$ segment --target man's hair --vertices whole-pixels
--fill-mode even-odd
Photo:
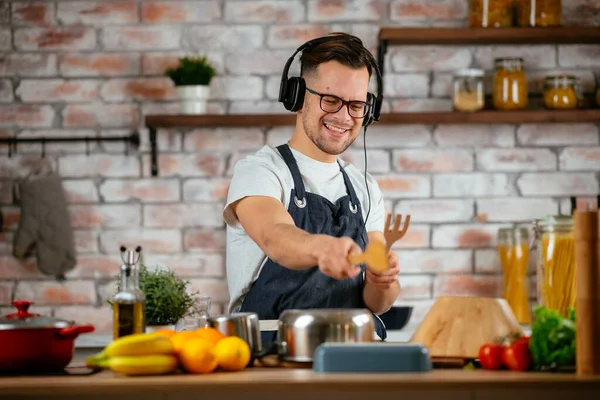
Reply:
[[[348,67],[358,69],[366,67],[370,78],[372,73],[371,56],[369,52],[363,45],[362,41],[357,37],[346,33],[334,32],[329,36],[340,36],[342,40],[335,40],[326,42],[303,50],[300,60],[300,76],[310,75],[315,72],[319,64],[329,61],[336,61]]]

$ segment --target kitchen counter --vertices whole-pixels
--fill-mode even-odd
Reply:
[[[346,400],[371,398],[375,397],[408,400],[459,400],[518,400],[522,399],[547,400],[576,398],[580,400],[597,400],[600,396],[600,377],[580,377],[572,373],[545,373],[449,369],[438,369],[423,373],[402,373],[320,374],[305,368],[251,368],[241,372],[217,372],[205,375],[176,375],[137,377],[125,377],[106,371],[87,376],[15,377],[0,377],[0,399],[75,399],[96,400],[107,398],[114,400],[182,400],[212,397],[222,400],[249,398],[295,400],[342,399]]]

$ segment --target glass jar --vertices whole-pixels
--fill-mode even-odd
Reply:
[[[529,281],[527,276],[529,268],[529,231],[525,228],[502,228],[498,230],[497,245],[497,249],[503,273],[503,296],[511,308],[518,322],[522,324],[529,324],[531,321],[531,312],[529,300]]]
[[[452,97],[454,110],[470,112],[480,110],[484,108],[485,100],[484,81],[483,83],[484,71],[479,69],[466,69],[457,72],[454,77],[453,84],[453,92]]]
[[[537,278],[537,296],[539,304],[559,312],[566,316],[569,316],[569,308],[575,308],[576,291],[575,268],[575,249],[573,225],[573,220],[571,216],[558,215],[545,217],[541,220],[534,220],[534,239],[532,250],[537,250],[537,266],[536,270]]]
[[[548,26],[557,26],[561,25],[562,4],[562,0],[517,0],[516,5],[517,25],[521,27]]]
[[[527,81],[523,66],[523,58],[499,58],[495,60],[495,73],[493,81],[493,104],[496,109],[501,110],[516,110],[526,108],[528,101],[528,92]]]
[[[513,0],[470,0],[469,26],[472,28],[502,28],[511,27],[513,22]]]
[[[579,81],[575,76],[567,75],[561,76],[550,76],[545,79],[544,90],[544,103],[547,108],[552,109],[572,109],[577,108],[581,100],[581,91]]]
[[[600,86],[597,90],[596,97],[596,102],[599,107],[600,107]]]

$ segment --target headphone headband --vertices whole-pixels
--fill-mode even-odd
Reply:
[[[288,78],[289,69],[296,55],[301,51],[308,48],[317,46],[330,41],[343,41],[348,39],[343,36],[333,35],[329,36],[320,37],[310,40],[299,46],[287,61],[284,67],[281,80],[278,101],[284,103],[285,108],[291,111],[298,111],[302,106],[304,97],[305,83],[303,77],[298,77]],[[372,67],[375,72],[377,84],[377,95],[376,97],[369,93],[368,98],[370,105],[369,110],[362,125],[367,126],[375,121],[379,121],[383,98],[383,86],[381,73],[378,65],[371,53],[365,49],[369,56],[369,60]]]

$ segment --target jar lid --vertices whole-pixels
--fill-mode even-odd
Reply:
[[[497,68],[501,67],[506,68],[520,68],[523,66],[524,62],[523,58],[517,57],[503,57],[499,58],[495,58],[494,61],[495,67]]]
[[[556,75],[551,75],[546,77],[545,80],[546,83],[555,83],[559,82],[566,83],[575,83],[579,80],[576,76],[567,74],[560,74]]]
[[[64,328],[73,325],[73,322],[67,321],[62,319],[50,317],[28,312],[29,308],[34,302],[24,301],[13,301],[11,304],[17,308],[17,312],[5,315],[4,317],[0,317],[0,330],[24,329],[39,328]]]
[[[471,69],[466,69],[458,70],[455,74],[456,77],[483,77],[485,73],[485,71],[481,69],[469,68]]]
[[[495,58],[494,61],[495,63],[502,62],[519,62],[523,63],[524,61],[524,59],[520,57],[498,57],[500,58]]]
[[[573,225],[573,218],[568,215],[547,215],[540,220],[540,225],[547,226],[565,227],[569,227]]]

